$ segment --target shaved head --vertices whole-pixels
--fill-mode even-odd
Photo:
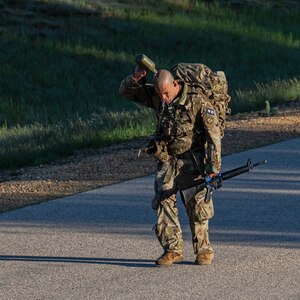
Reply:
[[[156,94],[165,102],[169,104],[173,101],[178,94],[180,90],[180,86],[177,81],[177,80],[174,79],[174,77],[171,72],[167,70],[161,69],[155,74],[153,82]]]
[[[163,86],[170,84],[172,84],[174,80],[174,78],[171,72],[167,70],[161,69],[155,74],[154,81],[154,85],[155,85],[160,88]]]

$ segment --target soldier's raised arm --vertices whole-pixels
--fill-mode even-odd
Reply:
[[[152,84],[145,84],[145,77],[147,73],[146,69],[142,68],[141,66],[137,65],[133,74],[126,77],[120,84],[119,93],[125,98],[151,108],[155,108],[154,101],[153,97],[154,97],[155,92],[154,88]]]

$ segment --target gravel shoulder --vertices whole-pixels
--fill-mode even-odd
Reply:
[[[154,159],[144,154],[138,156],[139,149],[143,149],[146,144],[146,138],[140,138],[97,150],[82,150],[67,158],[61,159],[46,165],[33,166],[10,171],[0,170],[0,213],[6,211],[66,196],[135,178],[155,173],[156,164]],[[259,111],[243,115],[236,115],[228,118],[226,130],[222,145],[222,156],[270,144],[300,136],[300,102],[292,102],[290,106],[280,107],[274,116],[263,116]]]

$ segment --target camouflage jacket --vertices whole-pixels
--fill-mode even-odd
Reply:
[[[171,155],[179,156],[188,151],[192,151],[193,155],[199,160],[199,164],[204,168],[207,173],[218,173],[221,169],[221,134],[216,113],[212,105],[200,89],[196,89],[191,90],[184,82],[180,82],[183,88],[177,97],[168,105],[160,99],[156,93],[152,84],[144,84],[135,81],[131,75],[122,80],[119,91],[121,95],[126,98],[155,110],[157,118],[156,136],[169,142]]]

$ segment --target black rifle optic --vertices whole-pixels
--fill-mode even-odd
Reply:
[[[233,169],[230,170],[223,173],[220,173],[212,178],[211,179],[208,175],[205,180],[201,182],[199,182],[187,188],[181,189],[180,194],[181,192],[181,197],[182,197],[185,204],[190,200],[199,192],[206,188],[207,190],[205,201],[209,201],[210,199],[211,193],[215,190],[219,189],[222,185],[223,181],[240,175],[244,173],[246,173],[253,169],[254,167],[267,163],[267,160],[264,160],[254,164],[253,165],[251,159],[248,159],[246,165]]]

